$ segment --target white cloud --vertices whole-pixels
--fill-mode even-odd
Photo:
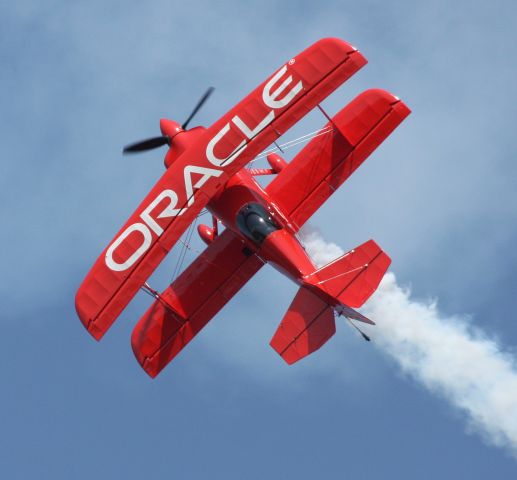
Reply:
[[[378,323],[369,332],[375,345],[395,360],[404,372],[419,382],[430,391],[438,394],[466,414],[469,428],[478,432],[491,444],[506,448],[517,456],[517,370],[514,359],[502,350],[501,346],[482,331],[469,325],[465,316],[445,316],[439,312],[435,301],[425,302],[412,299],[410,289],[399,286],[394,273],[387,273],[379,288],[364,307],[363,312]],[[308,251],[318,264],[325,264],[344,252],[336,244],[327,244],[315,230],[309,230],[303,236]]]

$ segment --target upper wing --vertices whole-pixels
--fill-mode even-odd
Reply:
[[[322,39],[291,60],[219,120],[199,135],[193,146],[185,151],[164,174],[97,261],[76,294],[76,308],[81,321],[95,338],[100,339],[200,211],[225,182],[367,62],[355,48],[337,39]]]
[[[396,97],[383,90],[373,89],[361,94],[339,112],[324,128],[333,131],[316,137],[303,148],[289,164],[266,188],[273,200],[297,231],[332,194],[402,121],[410,112],[406,105]]]
[[[207,323],[242,287],[260,268],[264,263],[254,254],[245,253],[243,242],[228,229],[221,234],[202,253],[160,296],[137,323],[132,335],[132,346],[136,357],[143,369],[154,378]]]

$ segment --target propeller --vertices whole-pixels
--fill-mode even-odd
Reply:
[[[197,113],[202,106],[208,99],[213,92],[214,91],[214,87],[209,87],[202,97],[200,99],[187,119],[182,125],[183,130],[184,128],[185,130],[192,119]]]
[[[124,147],[123,154],[137,153],[160,147],[164,145],[171,145],[171,137],[164,135],[160,136],[154,137],[130,144]],[[214,87],[209,87],[200,99],[186,120],[181,126],[184,131],[190,122],[210,96],[214,92]]]
[[[171,140],[169,136],[158,136],[134,143],[126,146],[123,150],[124,154],[132,153],[136,153],[156,148],[165,145],[165,144],[170,145],[170,140]]]

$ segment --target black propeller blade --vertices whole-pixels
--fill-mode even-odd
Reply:
[[[132,153],[136,153],[160,147],[164,145],[171,145],[171,138],[168,136],[159,136],[137,142],[124,147],[123,152],[125,154]],[[202,97],[200,99],[187,119],[181,127],[184,131],[192,119],[214,91],[214,87],[209,87]]]
[[[185,130],[187,126],[195,115],[210,96],[213,92],[214,91],[214,87],[209,87],[205,93],[200,99],[195,107],[187,119],[182,125],[182,128]]]
[[[156,148],[165,145],[170,145],[170,138],[167,136],[160,136],[151,138],[131,144],[123,148],[123,154],[132,153],[136,153]]]

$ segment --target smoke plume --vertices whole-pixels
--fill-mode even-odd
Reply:
[[[393,273],[387,273],[379,288],[361,310],[378,324],[368,332],[376,346],[395,360],[404,373],[418,381],[430,391],[446,399],[466,415],[469,429],[478,432],[488,443],[506,448],[517,458],[517,370],[514,359],[502,351],[501,347],[478,328],[472,327],[464,316],[444,316],[438,311],[436,303],[412,300],[410,289],[399,286]],[[312,230],[303,232],[301,238],[308,252],[317,264],[323,265],[344,253],[337,245],[325,242],[318,232]]]

